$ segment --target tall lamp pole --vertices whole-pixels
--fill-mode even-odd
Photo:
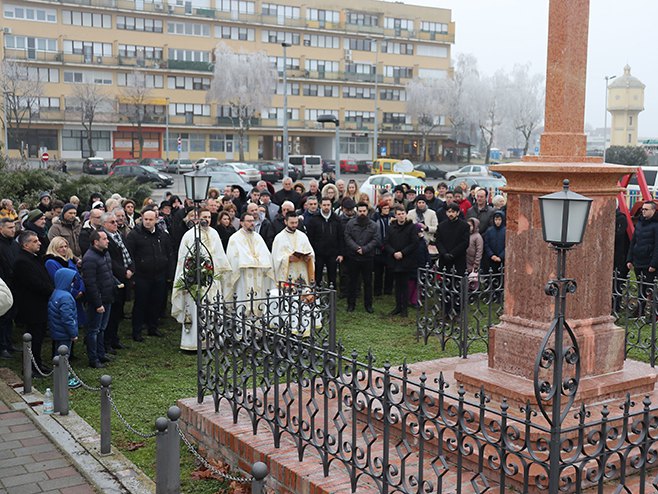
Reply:
[[[605,95],[604,118],[604,126],[603,145],[604,161],[605,159],[605,153],[607,146],[607,121],[608,105],[607,101],[608,99],[608,95],[609,81],[615,79],[616,75],[610,76],[604,76],[606,86]]]
[[[329,114],[317,116],[317,122],[324,124],[325,123],[331,123],[335,125],[335,160],[336,164],[335,169],[335,175],[336,181],[340,179],[340,121],[336,116]]]
[[[289,166],[288,162],[289,158],[288,141],[288,113],[287,90],[287,48],[292,45],[288,43],[284,42],[280,44],[283,48],[283,82],[284,90],[283,109],[284,113],[283,118],[283,136],[282,140],[283,162],[283,172],[284,178],[289,176]]]
[[[372,40],[375,44],[376,55],[375,62],[375,71],[374,69],[375,82],[374,89],[375,87],[374,110],[374,127],[373,136],[374,146],[373,144],[374,152],[374,157],[373,161],[379,157],[378,138],[378,97],[379,99],[378,90],[378,62],[379,46],[377,46],[377,40]]]
[[[8,142],[8,131],[7,108],[7,92],[3,92],[3,109],[4,131],[4,148],[5,146],[4,153],[6,158],[9,159]]]
[[[165,140],[166,160],[168,165],[169,159],[170,146],[169,137],[169,110],[170,98],[168,97],[166,98],[165,119],[165,123],[166,131]]]

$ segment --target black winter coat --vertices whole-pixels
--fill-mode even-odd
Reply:
[[[628,253],[627,262],[631,262],[635,268],[646,268],[651,267],[658,268],[658,216],[654,215],[651,219],[647,220],[641,218],[636,225],[635,230]]]
[[[45,229],[38,226],[31,222],[26,220],[23,226],[25,231],[26,230],[32,231],[37,234],[37,236],[41,244],[40,249],[38,255],[41,257],[45,256],[47,249],[49,245],[49,240]]]
[[[293,189],[287,191],[282,189],[274,194],[272,201],[280,206],[286,201],[291,201],[294,205],[295,209],[299,209],[301,202],[301,195]]]
[[[86,291],[86,299],[89,307],[96,308],[110,304],[114,301],[114,292],[118,281],[113,274],[112,269],[112,263],[109,252],[105,251],[102,252],[91,246],[84,255],[82,262],[82,275]]]
[[[135,276],[141,278],[153,280],[164,278],[169,280],[173,279],[174,269],[174,259],[171,240],[169,234],[156,227],[153,233],[147,230],[140,224],[133,230],[129,234],[126,240],[126,245],[130,253],[135,266]]]
[[[7,238],[0,234],[0,277],[11,287],[13,279],[14,266],[20,247],[14,238]]]
[[[345,242],[345,256],[355,261],[360,262],[371,261],[374,259],[375,251],[379,241],[377,226],[373,221],[367,218],[362,218],[355,217],[348,222],[345,228],[344,234]],[[358,254],[357,250],[360,246],[363,250],[363,254]]]
[[[394,272],[409,272],[415,270],[417,266],[416,252],[417,248],[418,236],[416,227],[413,222],[407,220],[404,224],[400,225],[396,220],[389,226],[387,235],[384,241],[384,250],[386,255],[387,263]],[[394,252],[401,252],[403,256],[400,260],[394,258]]]
[[[343,254],[344,246],[344,237],[343,226],[335,213],[332,212],[327,220],[321,214],[310,217],[307,227],[307,235],[316,255],[321,256],[336,257]]]
[[[129,269],[134,272],[134,262],[127,268],[124,266],[123,253],[121,248],[111,235],[112,234],[107,233],[109,241],[107,252],[109,253],[111,261],[113,275],[122,283],[126,283],[128,280],[126,277],[126,271]],[[124,240],[124,246],[125,244],[125,238]]]
[[[46,269],[43,260],[38,256],[30,253],[21,248],[17,255],[13,271],[21,276],[14,276],[12,291],[17,312],[16,321],[26,325],[43,326],[47,325],[48,317],[48,301],[54,289],[53,282]]]
[[[626,260],[628,253],[630,242],[627,231],[627,216],[618,209],[616,210],[615,229],[614,260],[614,269],[620,272],[624,277],[627,272]]]
[[[449,220],[439,224],[436,243],[437,248],[440,255],[439,262],[440,268],[448,270],[455,269],[460,275],[466,272],[466,252],[468,248],[470,237],[470,228],[467,222],[458,218],[453,221]]]

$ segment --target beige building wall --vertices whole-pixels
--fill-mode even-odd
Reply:
[[[374,112],[377,105],[380,144],[389,155],[408,156],[416,150],[419,136],[405,113],[404,86],[413,77],[449,77],[451,52],[456,29],[449,10],[373,0],[327,2],[312,0],[303,3],[223,0],[167,1],[92,0],[85,6],[76,3],[16,0],[3,2],[2,57],[39,69],[44,82],[43,102],[34,112],[28,146],[32,155],[45,145],[54,154],[72,159],[85,157],[84,142],[76,149],[75,141],[83,127],[72,103],[79,80],[91,80],[101,88],[114,105],[98,118],[100,154],[107,158],[137,155],[134,136],[136,129],[120,105],[125,102],[132,72],[137,68],[147,76],[152,86],[146,100],[155,113],[143,124],[148,135],[142,156],[166,156],[165,132],[168,120],[170,157],[177,157],[176,140],[181,135],[183,157],[195,158],[210,155],[223,159],[237,157],[237,142],[234,129],[218,105],[206,102],[206,87],[212,77],[213,50],[220,41],[239,51],[263,50],[271,57],[283,57],[282,41],[292,42],[286,56],[293,65],[288,71],[289,135],[298,148],[309,149],[317,139],[328,141],[322,148],[332,149],[333,129],[319,129],[314,117],[321,112],[338,111],[347,152],[341,156],[367,159],[373,155]],[[283,93],[281,77],[278,92],[272,97],[271,110],[260,115],[249,131],[248,159],[257,159],[260,154],[281,155]],[[430,149],[439,154],[446,129],[431,139]],[[177,78],[180,89],[170,87],[170,78]],[[329,70],[318,71],[316,61],[322,61]],[[314,95],[324,87],[330,96]],[[135,25],[134,31],[121,27]]]

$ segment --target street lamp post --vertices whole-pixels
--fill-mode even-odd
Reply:
[[[379,51],[378,40],[369,37],[370,42],[374,44],[375,48],[374,82],[374,89],[375,93],[374,102],[374,119],[373,140],[373,144],[374,156],[373,161],[377,159],[379,154],[378,145],[378,100],[379,96],[378,91],[378,65]]]
[[[170,144],[169,139],[169,106],[170,98],[168,97],[166,98],[165,119],[165,125],[166,129],[165,142],[166,158],[167,164],[169,161]]]
[[[8,131],[7,108],[7,92],[3,92],[3,110],[4,132],[4,148],[5,156],[8,160],[9,157],[8,144]]]
[[[288,162],[289,158],[288,141],[288,114],[287,91],[287,49],[292,44],[284,42],[280,44],[283,48],[283,88],[284,92],[283,107],[283,136],[282,140],[283,162],[283,171],[284,177],[289,177],[289,166]]]
[[[186,194],[194,203],[195,207],[194,243],[195,269],[194,284],[188,282],[190,278],[185,271],[186,262],[184,268],[183,278],[186,290],[195,299],[195,315],[197,334],[197,369],[201,373],[203,362],[202,343],[206,338],[201,326],[201,308],[202,300],[212,284],[212,279],[209,285],[202,287],[201,274],[201,254],[202,244],[200,238],[199,206],[202,201],[206,199],[210,183],[211,177],[203,172],[199,170],[198,164],[195,164],[195,170],[183,175]],[[202,404],[203,398],[203,387],[199,378],[197,381],[198,402]],[[212,264],[212,256],[208,255],[208,262]],[[202,247],[207,251],[207,247]],[[195,290],[192,289],[195,284]]]
[[[609,81],[615,79],[616,75],[610,76],[604,76],[606,86],[605,95],[604,119],[604,128],[603,143],[604,161],[605,159],[605,153],[607,146],[607,120],[608,106],[607,102],[608,96]]]
[[[317,116],[317,122],[324,124],[325,123],[331,123],[335,125],[335,175],[336,181],[340,179],[340,121],[336,116],[329,114]]]
[[[562,191],[539,197],[544,242],[550,243],[557,252],[557,277],[546,284],[544,293],[555,298],[554,319],[543,340],[535,362],[534,371],[534,392],[540,411],[550,425],[549,462],[549,494],[559,493],[560,455],[562,447],[561,426],[575,400],[580,378],[580,361],[579,348],[575,335],[566,321],[566,294],[576,292],[576,281],[566,277],[566,254],[568,250],[582,242],[590,211],[592,200],[569,190],[569,181],[564,179]],[[565,367],[569,367],[571,371],[568,376],[564,376]],[[566,404],[562,405],[562,397],[566,398]]]

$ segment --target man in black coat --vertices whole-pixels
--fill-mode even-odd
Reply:
[[[105,349],[107,353],[115,353],[115,350],[125,348],[121,343],[119,338],[118,331],[119,325],[124,315],[124,307],[126,299],[127,287],[131,279],[134,272],[134,264],[127,247],[125,244],[125,240],[119,231],[116,217],[114,213],[105,213],[102,218],[103,226],[103,231],[106,232],[108,239],[108,251],[112,265],[112,272],[114,276],[123,286],[115,290],[115,295],[107,327],[105,331]]]
[[[318,285],[322,284],[323,272],[326,265],[328,282],[336,289],[337,287],[337,270],[338,264],[343,262],[344,235],[342,224],[336,215],[332,210],[332,200],[328,198],[323,198],[322,200],[319,214],[312,216],[309,221],[307,227],[307,235],[315,253],[315,269],[316,281]]]
[[[11,289],[12,285],[14,266],[19,251],[19,247],[15,240],[15,222],[12,218],[4,217],[0,219],[0,276]],[[9,311],[0,317],[0,358],[6,359],[11,358],[12,352],[16,351],[12,343],[13,321],[16,309],[12,308]]]
[[[344,235],[345,239],[345,255],[349,264],[349,273],[348,312],[353,312],[355,308],[357,292],[360,284],[360,277],[363,277],[364,293],[364,304],[366,312],[371,313],[375,312],[372,306],[373,298],[373,275],[375,250],[378,244],[377,225],[368,218],[368,207],[367,203],[359,202],[357,206],[357,216],[346,224]]]
[[[42,260],[38,255],[41,245],[37,234],[32,231],[24,231],[17,237],[20,248],[14,266],[14,273],[20,273],[20,276],[14,276],[13,283],[13,292],[16,310],[16,321],[26,329],[32,336],[32,351],[36,364],[45,374],[51,370],[42,363],[41,353],[43,340],[47,331],[48,319],[48,301],[55,288]]]
[[[629,270],[634,269],[636,277],[642,285],[639,307],[639,316],[643,316],[646,299],[649,297],[649,291],[654,283],[658,266],[658,217],[656,217],[656,204],[652,201],[645,201],[641,209],[642,216],[636,225],[629,249],[627,259],[627,267]]]
[[[169,235],[161,229],[156,227],[157,215],[154,210],[147,210],[142,213],[142,223],[129,233],[126,243],[135,267],[135,272],[133,278],[135,285],[135,297],[132,316],[132,338],[138,342],[143,342],[142,331],[142,326],[146,324],[149,336],[163,336],[158,330],[158,317],[162,311],[166,293],[167,282],[173,279],[174,267],[174,259],[171,241]]]
[[[447,272],[446,284],[450,287],[450,294],[444,299],[444,313],[452,318],[460,313],[459,299],[461,283],[466,271],[466,252],[469,246],[470,234],[470,228],[467,222],[460,218],[460,207],[455,201],[446,205],[445,209],[448,220],[440,223],[437,232],[436,244],[439,254],[439,268]]]
[[[293,182],[291,178],[288,177],[283,179],[282,184],[282,189],[276,192],[272,201],[281,206],[285,201],[291,201],[294,206],[293,210],[299,209],[301,202],[301,198],[300,194],[296,192],[293,188]]]
[[[85,340],[90,368],[103,368],[105,363],[110,361],[106,354],[104,342],[104,333],[108,324],[114,298],[115,287],[120,284],[115,278],[112,272],[112,263],[110,255],[107,251],[109,243],[108,234],[104,231],[93,230],[89,235],[90,244],[89,248],[84,255],[82,261],[82,276],[85,286],[87,305],[87,330]]]
[[[417,230],[413,222],[407,219],[406,209],[401,205],[395,205],[395,221],[389,226],[387,235],[384,241],[384,251],[390,267],[394,274],[395,286],[396,306],[391,315],[400,315],[407,318],[408,294],[408,282],[410,275],[416,268],[416,252],[418,239]]]

